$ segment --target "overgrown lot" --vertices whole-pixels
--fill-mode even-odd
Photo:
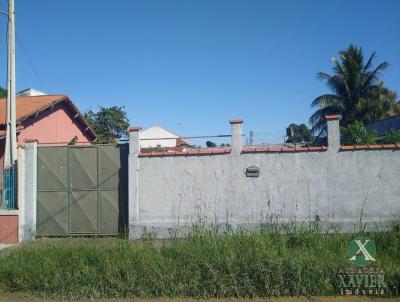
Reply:
[[[0,256],[0,291],[28,293],[39,296],[62,297],[185,297],[201,298],[206,297],[256,297],[302,295],[330,295],[337,294],[335,286],[338,281],[336,275],[339,268],[350,265],[346,259],[346,252],[349,240],[361,234],[332,234],[318,235],[311,231],[299,229],[289,234],[283,234],[279,231],[230,232],[221,235],[211,231],[197,231],[183,240],[173,239],[161,243],[148,236],[141,241],[134,242],[123,239],[90,239],[78,238],[72,239],[44,240],[23,246],[12,251],[7,255]],[[386,272],[385,276],[391,295],[397,294],[400,287],[400,233],[396,231],[365,234],[377,243],[377,266],[383,267]]]

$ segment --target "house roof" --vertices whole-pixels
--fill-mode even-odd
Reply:
[[[171,139],[177,138],[181,138],[181,136],[166,129],[158,125],[152,125],[142,130],[141,133],[142,135],[147,133],[148,132],[153,129],[157,129],[169,134]]]
[[[30,118],[36,117],[38,113],[42,112],[49,109],[52,109],[56,104],[64,102],[65,105],[69,108],[73,115],[73,116],[93,140],[97,137],[94,131],[88,124],[83,117],[75,105],[71,101],[68,96],[62,95],[41,95],[37,96],[17,96],[16,101],[16,119],[18,124]],[[6,99],[2,98],[0,101],[0,125],[6,125]],[[5,135],[0,134],[1,137]]]
[[[149,140],[168,139],[176,139],[178,145],[178,141],[179,139],[179,143],[185,143],[189,145],[190,145],[190,142],[184,138],[183,138],[179,135],[168,130],[158,125],[152,125],[148,127],[141,131],[141,139]],[[148,134],[152,132],[150,131],[155,129],[159,130],[164,133],[157,136],[150,135]]]
[[[17,95],[18,96],[35,96],[46,95],[46,93],[40,91],[32,88],[28,88],[18,92]]]

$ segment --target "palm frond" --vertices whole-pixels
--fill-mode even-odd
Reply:
[[[376,57],[376,52],[373,52],[370,57],[369,59],[363,68],[362,72],[363,70],[363,74],[364,73],[370,69],[371,69],[373,65],[372,66],[373,61]]]
[[[363,91],[366,92],[370,86],[375,84],[379,79],[382,72],[383,71],[387,68],[389,67],[389,63],[385,62],[379,64],[374,70],[366,74],[367,75],[365,80],[362,82]]]
[[[326,73],[320,72],[318,73],[317,74],[317,78],[321,80],[325,80],[327,85],[331,91],[338,95],[344,96],[343,95],[347,94],[347,90],[346,85],[342,78],[336,75],[332,76]]]
[[[316,135],[320,135],[320,136],[324,134],[326,129],[326,121],[325,117],[326,115],[337,114],[341,114],[341,108],[338,106],[332,105],[334,106],[329,106],[319,109],[313,114],[311,116],[309,120],[309,122],[312,126],[312,132]]]
[[[319,108],[323,108],[328,106],[337,105],[341,105],[342,100],[339,96],[331,94],[326,94],[318,97],[312,102],[311,107],[311,108],[315,108],[315,107]]]

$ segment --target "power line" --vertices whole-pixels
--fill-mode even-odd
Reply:
[[[16,33],[15,37],[16,36],[18,42],[21,47],[26,58],[35,75],[45,90],[49,91],[48,87],[47,86],[44,82],[39,75],[39,74],[28,54],[24,45],[18,35]],[[8,14],[8,13],[1,11],[0,10],[0,14],[6,16],[8,20],[9,15]],[[6,37],[6,45],[8,45],[8,42]],[[8,29],[7,27],[7,31],[8,33]],[[8,37],[8,34],[7,35]]]
[[[281,131],[277,131],[273,132],[252,132],[257,135],[260,134],[268,134],[266,135],[274,134],[278,134],[283,132]]]
[[[17,40],[20,45],[23,52],[28,61],[28,62],[32,69],[35,75],[47,92],[49,92],[49,90],[47,86],[44,82],[39,75],[30,58],[22,42],[22,41],[16,33],[16,36]]]
[[[156,138],[142,138],[139,140],[163,140],[180,139],[191,139],[208,138],[222,138],[231,137],[231,135],[209,135],[207,136],[188,136],[182,137],[176,138],[178,137]]]

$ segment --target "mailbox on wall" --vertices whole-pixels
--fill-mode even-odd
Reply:
[[[260,168],[256,166],[252,165],[254,166],[251,166],[247,168],[246,169],[246,176],[249,177],[259,177],[260,172]]]

